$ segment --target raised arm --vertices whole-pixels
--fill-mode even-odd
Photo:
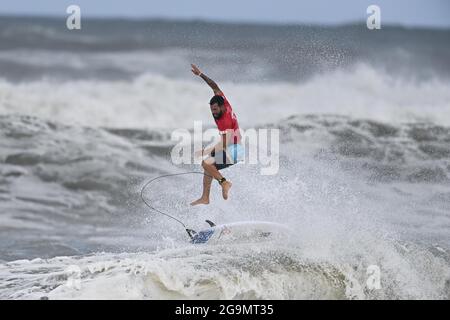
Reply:
[[[196,75],[200,77],[210,86],[213,91],[215,95],[221,95],[222,93],[222,92],[216,83],[211,79],[201,72],[199,68],[196,65],[192,64],[191,63],[192,72]]]

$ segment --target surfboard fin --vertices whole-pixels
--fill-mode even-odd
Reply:
[[[195,235],[197,232],[194,230],[186,228],[186,232],[187,232],[191,240],[193,240]]]
[[[205,222],[209,224],[210,227],[212,227],[216,226],[216,224],[209,220],[205,220]]]

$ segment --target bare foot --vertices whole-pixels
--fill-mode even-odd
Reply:
[[[228,193],[232,185],[233,184],[229,181],[224,181],[221,186],[222,186],[222,194],[224,199],[227,200],[228,198]]]
[[[190,205],[193,206],[200,204],[209,204],[209,199],[201,198],[197,200],[192,202]]]

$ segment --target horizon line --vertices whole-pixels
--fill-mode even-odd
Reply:
[[[195,22],[209,24],[264,26],[282,27],[297,26],[322,27],[336,27],[355,26],[361,24],[366,26],[366,20],[351,20],[344,22],[325,23],[323,22],[311,22],[289,21],[283,22],[273,21],[230,19],[231,20],[221,19],[210,19],[203,17],[189,17],[149,16],[136,16],[114,15],[101,16],[99,15],[82,15],[83,19],[90,20],[111,20],[134,21],[138,22],[143,21],[179,22],[191,23]],[[61,19],[65,20],[67,18],[67,14],[62,15],[50,14],[18,13],[4,13],[0,12],[0,17],[7,18],[22,18]],[[450,25],[446,26],[426,25],[421,24],[413,25],[389,22],[382,24],[382,27],[397,27],[407,29],[444,30],[450,30]]]

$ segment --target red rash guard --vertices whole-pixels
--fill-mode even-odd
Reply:
[[[220,134],[225,134],[227,130],[232,130],[231,135],[232,133],[233,143],[236,144],[240,143],[241,139],[237,117],[233,111],[231,106],[227,99],[223,93],[219,94],[224,98],[224,105],[226,109],[225,113],[218,119],[215,119]]]

